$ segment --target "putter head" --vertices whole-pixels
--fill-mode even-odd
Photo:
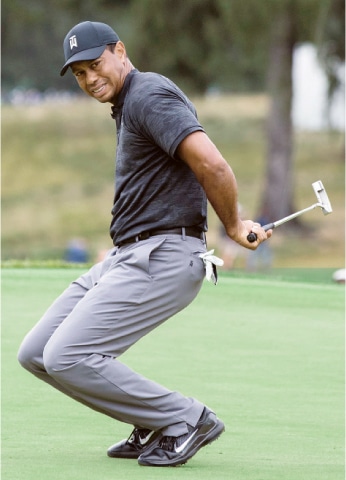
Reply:
[[[312,186],[318,200],[319,205],[321,208],[324,215],[327,215],[333,212],[332,207],[325,189],[322,183],[320,180],[313,183]]]

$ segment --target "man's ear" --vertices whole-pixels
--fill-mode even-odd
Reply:
[[[125,46],[123,42],[119,40],[116,44],[114,49],[114,53],[118,55],[121,58],[125,58],[126,56],[126,50]]]

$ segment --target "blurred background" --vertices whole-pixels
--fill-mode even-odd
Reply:
[[[344,137],[345,109],[345,5],[343,0],[68,0],[2,0],[2,260],[65,260],[69,262],[90,262],[102,257],[103,253],[112,246],[108,232],[113,197],[115,145],[115,126],[110,116],[110,105],[102,105],[83,96],[70,72],[63,78],[58,74],[64,62],[62,44],[65,35],[76,23],[87,20],[106,22],[113,27],[125,44],[132,63],[140,70],[158,72],[170,77],[187,93],[195,104],[201,122],[235,172],[239,185],[239,207],[242,216],[266,222],[273,221],[317,202],[311,183],[322,180],[333,206],[333,213],[325,218],[319,209],[279,228],[263,249],[249,253],[226,239],[215,213],[210,208],[208,245],[226,260],[225,268],[245,268],[251,270],[265,270],[275,267],[327,267],[340,268],[344,267],[345,145]]]

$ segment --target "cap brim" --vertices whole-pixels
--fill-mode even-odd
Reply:
[[[103,46],[96,47],[86,50],[77,53],[71,57],[69,59],[65,64],[60,72],[60,75],[63,76],[66,72],[68,68],[72,63],[80,61],[84,61],[93,60],[101,56],[106,48],[106,45],[101,45]]]

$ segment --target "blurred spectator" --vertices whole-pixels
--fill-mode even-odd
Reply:
[[[220,255],[224,262],[223,269],[228,270],[234,268],[234,265],[237,258],[246,255],[246,250],[241,246],[230,238],[227,234],[223,225],[224,224],[220,224],[219,233],[219,237]],[[238,212],[241,217],[243,212],[242,207],[238,202]]]
[[[220,255],[224,262],[223,269],[228,270],[234,268],[235,260],[240,256],[245,254],[244,248],[228,237],[223,225],[221,223],[219,231],[219,237]]]
[[[67,246],[65,254],[65,260],[70,263],[87,263],[89,258],[86,246],[86,242],[83,239],[75,238],[70,240]]]
[[[270,243],[270,241],[266,241],[261,243],[258,248],[254,251],[249,252],[247,259],[247,269],[250,271],[267,271],[271,269],[273,260],[273,255]],[[254,221],[263,226],[271,222],[265,215],[261,215]]]

